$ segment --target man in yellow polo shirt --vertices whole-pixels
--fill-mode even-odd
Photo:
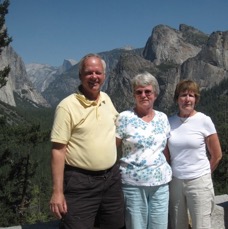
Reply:
[[[53,191],[50,203],[50,208],[57,218],[61,219],[61,229],[93,229],[95,218],[97,216],[101,229],[116,229],[124,227],[123,208],[123,196],[121,188],[121,183],[118,163],[116,163],[117,155],[115,140],[115,120],[118,114],[111,101],[108,95],[100,91],[105,79],[105,73],[106,65],[103,59],[99,56],[95,54],[89,54],[82,58],[79,64],[79,76],[81,83],[76,93],[69,96],[60,102],[56,109],[54,121],[51,135],[52,147],[52,158],[51,162],[53,183]]]

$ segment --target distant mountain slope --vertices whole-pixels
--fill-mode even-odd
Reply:
[[[37,91],[41,93],[45,91],[49,85],[50,83],[54,81],[56,76],[68,71],[71,68],[78,63],[77,62],[76,60],[69,59],[71,60],[64,60],[62,66],[58,67],[54,67],[46,64],[38,64],[34,63],[25,65],[28,77],[33,84]]]
[[[227,32],[214,32],[210,36],[190,26],[181,24],[179,30],[177,30],[165,25],[159,25],[153,28],[151,35],[143,48],[136,49],[132,50],[116,49],[109,51],[99,53],[105,60],[107,64],[107,68],[106,81],[102,89],[109,94],[118,110],[121,111],[126,109],[133,105],[132,95],[130,83],[132,77],[139,72],[147,70],[153,74],[158,79],[161,89],[161,93],[155,105],[161,110],[168,111],[173,103],[172,96],[177,82],[182,79],[188,78],[196,80],[202,88],[210,88],[216,85],[224,79],[228,77],[227,72]],[[55,78],[55,79],[42,94],[49,103],[55,107],[59,101],[68,95],[74,92],[76,88],[80,83],[78,76],[78,67],[77,64],[68,71],[62,74]]]
[[[25,99],[29,100],[35,107],[37,105],[36,104],[41,106],[48,107],[49,105],[45,99],[43,98],[41,94],[37,92],[37,91],[32,84],[32,83],[28,78],[26,71],[25,66],[22,60],[18,55],[13,49],[12,47],[8,47],[3,49],[3,51],[0,56],[0,69],[4,67],[5,66],[9,65],[11,69],[9,75],[8,80],[6,86],[0,88],[0,101],[4,102],[12,106],[16,106],[16,104],[14,94],[15,93],[22,98]]]
[[[188,25],[181,24],[178,31],[166,25],[158,25],[153,28],[152,32],[143,48],[133,49],[116,49],[99,53],[105,60],[107,65],[106,80],[102,90],[108,93],[119,111],[126,109],[133,105],[130,82],[132,77],[139,72],[146,70],[152,73],[159,81],[161,92],[156,102],[156,107],[164,111],[168,111],[173,104],[172,97],[176,83],[182,79],[188,78],[196,80],[202,88],[211,88],[219,83],[228,77],[227,69],[228,67],[228,31],[223,32],[219,31],[208,35]],[[50,66],[34,64],[27,66],[27,73],[20,57],[10,48],[2,58],[4,64],[10,63],[12,70],[6,87],[0,90],[0,100],[9,104],[16,106],[13,93],[16,93],[22,97],[44,106],[50,105],[54,107],[65,97],[74,92],[80,83],[78,76],[78,64],[68,61],[58,68]]]
[[[25,66],[28,77],[33,84],[36,89],[41,93],[46,89],[51,82],[55,79],[55,75],[57,74],[58,70],[58,68],[57,67],[53,67],[45,64],[41,64],[31,63],[33,64],[28,64]]]

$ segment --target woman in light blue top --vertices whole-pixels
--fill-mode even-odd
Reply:
[[[169,136],[170,128],[167,116],[163,113],[153,109],[154,102],[159,94],[159,86],[156,78],[147,72],[135,76],[132,81],[132,86],[136,105],[133,109],[121,112],[116,122],[116,132],[117,146],[122,145],[122,158],[120,158],[120,167],[122,178],[122,186],[125,198],[125,223],[127,229],[167,229],[168,219],[168,210],[169,192],[168,183],[171,179],[171,169],[163,153]]]

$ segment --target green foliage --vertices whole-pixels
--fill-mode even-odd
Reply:
[[[162,63],[156,67],[162,72],[167,72],[169,69],[178,67],[178,65],[173,63],[167,62],[166,63]]]
[[[16,94],[14,94],[15,98],[15,101],[17,105],[15,108],[13,108],[17,114],[18,115],[24,118],[24,120],[30,123],[35,123],[40,125],[41,130],[48,130],[50,131],[51,126],[52,126],[54,114],[54,109],[52,108],[48,108],[33,106],[31,106],[31,103],[25,100],[21,100]]]
[[[206,44],[208,39],[208,36],[202,33],[185,33],[183,34],[185,39],[186,39],[186,41],[196,46],[202,46]]]
[[[5,26],[5,16],[8,12],[9,0],[6,0],[2,2],[4,3],[0,3],[0,56],[3,49],[3,48],[8,46],[12,40],[12,38],[8,36],[7,29]],[[0,88],[6,85],[7,81],[7,77],[10,71],[10,67],[8,66],[7,66],[1,70],[0,71]]]
[[[50,160],[50,143],[49,141],[50,129],[46,129],[44,125],[41,126],[38,121],[39,109],[35,110],[31,109],[29,117],[20,124],[14,125],[10,125],[7,118],[3,113],[0,117],[0,159],[1,163],[0,174],[0,207],[1,211],[0,224],[2,226],[7,226],[29,224],[38,222],[53,219],[48,208],[48,203],[50,198],[51,188],[51,183],[50,168],[49,164]],[[48,119],[47,111],[45,118]],[[40,121],[44,117],[40,117]],[[50,127],[51,123],[47,124]],[[34,120],[33,117],[37,117]]]
[[[50,159],[51,143],[50,145],[49,137],[54,115],[54,109],[37,107],[34,107],[26,101],[16,98],[17,107],[4,106],[0,102],[0,159],[1,163],[0,172],[0,206],[1,212],[0,225],[6,227],[21,224],[30,224],[54,220],[49,210],[49,203],[51,192],[51,182]],[[203,112],[211,117],[215,124],[220,138],[223,152],[223,157],[220,164],[213,175],[215,190],[216,194],[221,194],[228,193],[228,105],[228,80],[224,80],[218,85],[209,90],[205,90],[201,92],[201,100],[196,110]],[[119,148],[118,153],[118,157],[120,157],[121,152]],[[176,109],[173,105],[171,112]]]
[[[0,3],[0,55],[3,47],[7,47],[10,43],[12,40],[12,38],[8,36],[7,29],[5,26],[5,15],[8,14],[8,7],[10,3],[10,1],[8,0],[4,0],[3,3]]]
[[[2,70],[0,70],[0,88],[6,85],[7,81],[7,78],[10,71],[10,67],[8,66],[6,67]]]
[[[32,224],[34,224],[38,222],[46,222],[53,218],[49,209],[49,203],[48,205],[50,199],[50,195],[47,195],[48,192],[51,193],[50,180],[49,180],[45,177],[40,177],[40,181],[33,185],[32,195],[33,197],[31,200],[30,204],[26,213],[26,219],[27,223]]]
[[[210,116],[215,124],[219,137],[223,153],[223,157],[218,167],[213,174],[213,178],[215,189],[216,194],[221,194],[228,193],[228,79],[224,79],[220,84],[216,86],[209,90],[202,90],[201,95],[200,102],[197,109],[201,111]]]

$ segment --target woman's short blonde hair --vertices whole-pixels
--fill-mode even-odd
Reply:
[[[188,91],[192,91],[194,94],[196,99],[195,103],[197,104],[199,102],[200,98],[200,93],[199,86],[195,81],[189,80],[183,80],[179,82],[176,86],[175,92],[174,95],[174,102],[177,102],[179,96],[181,92],[183,92],[187,90]]]

